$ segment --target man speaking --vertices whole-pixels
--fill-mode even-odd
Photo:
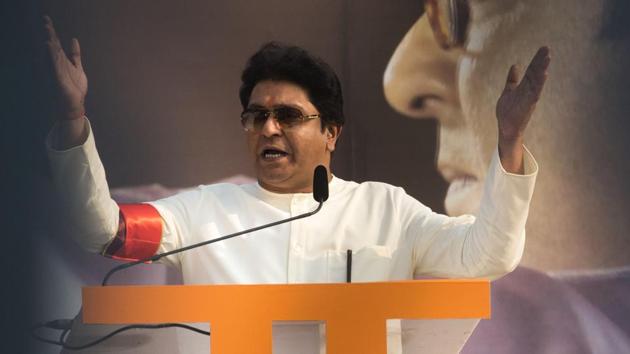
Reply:
[[[521,258],[525,240],[524,230],[537,170],[536,163],[523,146],[523,134],[543,87],[549,62],[548,48],[540,48],[522,78],[517,67],[511,68],[496,110],[499,129],[499,143],[488,171],[482,205],[477,215],[450,217],[435,213],[397,187],[377,182],[356,183],[340,179],[330,172],[330,162],[344,124],[342,91],[339,80],[329,65],[298,47],[269,42],[250,58],[242,74],[242,83],[239,94],[243,109],[240,120],[245,132],[250,157],[255,167],[257,183],[244,185],[218,184],[205,186],[151,203],[119,206],[112,200],[83,104],[87,93],[87,78],[82,68],[79,42],[73,38],[69,57],[64,53],[50,19],[46,18],[49,51],[57,83],[61,110],[47,141],[53,176],[71,235],[85,250],[124,260],[137,260],[314,210],[318,204],[312,199],[313,171],[318,164],[327,167],[330,196],[320,212],[312,216],[193,250],[168,256],[161,260],[181,271],[185,284],[222,284],[343,282],[346,278],[347,262],[352,259],[352,281],[381,281],[410,279],[414,276],[496,278],[513,270]],[[401,353],[399,329],[393,326],[388,331],[388,352]]]

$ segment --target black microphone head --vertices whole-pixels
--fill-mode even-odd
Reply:
[[[313,198],[318,202],[323,202],[327,200],[329,196],[328,185],[328,180],[327,169],[322,165],[320,165],[315,168],[314,172],[313,183]]]

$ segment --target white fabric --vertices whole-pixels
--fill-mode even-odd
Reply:
[[[496,278],[514,269],[520,260],[524,248],[526,219],[538,167],[528,151],[525,157],[525,175],[514,175],[504,171],[495,152],[487,177],[479,215],[473,216],[449,217],[435,213],[397,187],[377,182],[354,183],[334,177],[329,184],[330,197],[319,213],[313,216],[169,257],[166,262],[180,269],[186,284],[230,283],[295,283],[344,282],[346,275],[346,252],[349,248],[353,253],[352,279],[357,282],[410,279],[414,276]],[[243,185],[218,184],[206,186],[152,203],[164,219],[164,231],[159,253],[310,211],[317,205],[310,194],[278,194],[267,191],[256,184]],[[99,159],[91,130],[84,144],[64,152],[54,151],[50,148],[54,130],[49,140],[49,153],[55,180],[69,207],[77,213],[73,221],[80,236],[78,242],[90,251],[101,251],[113,237],[118,221],[118,208],[110,199],[103,167]],[[399,352],[400,333],[389,337],[390,353]]]
[[[46,140],[47,150],[51,172],[59,199],[59,207],[70,220],[62,224],[67,228],[65,233],[71,235],[76,242],[87,251],[100,254],[104,247],[115,235],[118,230],[118,223],[119,213],[117,204],[111,199],[103,166],[96,151],[94,139],[89,122],[86,118],[88,134],[84,144],[61,152],[52,148],[57,145],[57,124],[51,131]]]

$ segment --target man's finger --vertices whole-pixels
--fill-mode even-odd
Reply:
[[[47,44],[50,57],[53,64],[55,68],[55,72],[58,78],[61,78],[67,70],[67,58],[65,53],[62,47],[51,19],[49,16],[45,15],[44,17],[45,27],[48,35]]]
[[[539,81],[544,79],[546,75],[546,72],[550,62],[550,58],[549,51],[547,47],[541,47],[538,51],[532,60],[527,70],[526,74],[536,81]]]
[[[550,59],[550,51],[548,47],[546,46],[542,46],[544,47],[539,48],[537,52],[532,60],[530,64],[530,66],[539,66],[542,68],[546,69],[549,63]]]
[[[63,80],[64,75],[67,70],[65,66],[64,58],[62,55],[66,56],[58,50],[56,45],[48,41],[47,43],[51,61],[54,69],[54,73],[58,81]]]
[[[65,54],[61,48],[60,48],[59,44],[51,40],[48,40],[47,43],[48,48],[51,60],[52,60],[55,65],[58,65],[64,58],[65,60]]]
[[[54,65],[58,66],[63,59],[65,59],[65,52],[64,52],[53,25],[52,26],[52,21],[49,17],[45,16],[45,20],[46,22],[45,26],[48,34],[47,44],[49,49],[50,56],[52,60]]]
[[[82,69],[82,67],[80,49],[79,41],[75,38],[72,39],[71,50],[71,58],[73,63],[76,68]]]
[[[519,86],[522,91],[529,96],[530,100],[534,102],[538,100],[547,77],[547,69],[550,63],[550,53],[548,47],[541,47],[536,54],[530,63],[526,71],[523,79]]]
[[[51,18],[47,16],[44,16],[45,23],[45,27],[47,31],[48,36],[48,40],[60,45],[60,42],[55,29]]]
[[[517,64],[513,64],[510,68],[507,76],[505,88],[504,90],[512,90],[517,87],[520,80],[522,69]]]

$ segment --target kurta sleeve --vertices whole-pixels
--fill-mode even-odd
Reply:
[[[89,122],[85,117],[87,125],[87,137],[83,144],[66,150],[57,150],[53,149],[58,133],[58,123],[53,127],[46,140],[47,152],[58,204],[64,218],[64,230],[85,250],[95,253],[100,253],[110,241],[112,241],[118,230],[119,222],[119,208],[110,195],[104,169],[97,151],[94,139]]]
[[[486,179],[479,211],[476,215],[466,215],[458,217],[450,217],[435,213],[423,206],[413,206],[414,203],[421,204],[409,197],[406,203],[409,208],[418,210],[408,220],[406,232],[412,233],[415,238],[413,254],[415,267],[414,273],[418,276],[455,277],[475,277],[496,278],[511,272],[519,263],[524,249],[525,239],[525,227],[535,183],[538,167],[531,153],[525,148],[524,162],[525,174],[519,175],[506,172],[501,165],[497,150],[493,155]]]
[[[162,253],[171,249],[178,244],[166,230],[177,229],[176,220],[164,221],[156,208],[149,204],[119,205],[111,198],[104,168],[97,151],[95,141],[89,121],[85,117],[86,121],[86,139],[81,145],[65,150],[55,150],[53,147],[57,137],[59,126],[55,125],[46,139],[47,152],[58,204],[62,211],[64,232],[68,234],[85,250],[123,260],[132,260],[145,258],[157,253]],[[164,261],[172,264],[173,258]],[[121,216],[126,223],[120,223]]]
[[[159,200],[147,203],[158,211],[163,221],[162,240],[159,252],[161,253],[181,248],[190,245],[192,237],[191,236],[195,231],[195,225],[197,225],[197,214],[203,199],[200,187],[187,191]],[[181,257],[184,253],[179,253],[162,258],[162,261],[181,269]]]

